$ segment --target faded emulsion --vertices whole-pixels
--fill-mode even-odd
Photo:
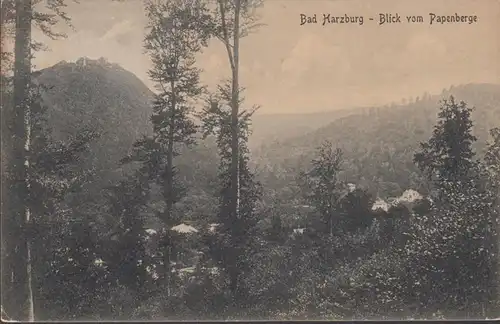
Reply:
[[[4,0],[0,1],[1,260],[1,321],[39,322],[102,321],[283,321],[484,320],[500,318],[500,45],[498,41],[500,1],[408,0],[291,1],[287,0]]]

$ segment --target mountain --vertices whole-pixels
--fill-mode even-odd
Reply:
[[[444,89],[440,95],[426,95],[406,104],[368,108],[348,116],[340,118],[327,125],[302,136],[267,143],[254,152],[254,162],[258,165],[260,177],[265,186],[277,188],[293,180],[300,170],[303,170],[314,156],[316,147],[326,140],[343,149],[345,161],[343,176],[345,180],[369,189],[373,194],[385,197],[401,195],[405,190],[410,188],[425,192],[419,171],[412,162],[413,154],[419,148],[419,143],[425,141],[431,136],[433,128],[436,123],[439,101],[453,95],[458,102],[462,100],[475,109],[472,114],[474,125],[474,133],[478,139],[476,151],[481,154],[489,137],[488,130],[500,125],[500,85],[490,84],[467,84]]]
[[[53,66],[34,73],[36,80],[43,86],[42,95],[43,101],[47,107],[47,120],[56,139],[64,140],[86,128],[94,129],[102,135],[90,145],[89,153],[84,157],[81,167],[86,171],[92,171],[95,175],[85,188],[85,198],[78,198],[91,203],[83,203],[84,206],[95,205],[103,196],[103,189],[130,174],[133,165],[120,165],[119,161],[129,153],[135,141],[143,136],[152,134],[152,126],[150,119],[152,112],[151,101],[154,94],[145,84],[132,73],[115,64],[107,62],[104,58],[93,60],[86,58],[81,58],[74,62],[61,62]],[[214,141],[210,139],[200,140],[198,144],[191,148],[182,148],[182,154],[175,159],[179,172],[179,176],[190,191],[186,200],[179,203],[181,212],[193,217],[200,214],[206,213],[207,203],[211,203],[213,186],[217,174],[218,160]]]
[[[149,119],[152,112],[150,104],[153,94],[134,74],[115,64],[110,63],[103,59],[93,60],[86,58],[81,58],[74,62],[61,62],[51,67],[36,72],[36,80],[44,86],[43,99],[48,108],[47,118],[56,138],[63,140],[85,128],[90,128],[102,134],[91,146],[90,154],[86,157],[84,164],[88,167],[94,167],[101,177],[113,170],[119,173],[118,162],[131,148],[134,141],[144,134],[151,134],[152,128]]]

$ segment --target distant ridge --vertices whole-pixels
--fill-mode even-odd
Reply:
[[[475,146],[479,156],[483,151],[491,128],[500,126],[500,84],[470,84],[448,87],[438,95],[426,95],[411,102],[382,107],[373,107],[360,110],[356,113],[341,117],[318,128],[290,138],[280,139],[267,142],[254,152],[253,161],[262,170],[261,175],[264,182],[267,175],[291,173],[303,169],[314,155],[314,149],[326,140],[343,149],[346,163],[344,175],[347,181],[358,184],[383,197],[401,195],[405,189],[414,189],[420,192],[419,172],[412,161],[414,152],[418,147],[419,143],[428,139],[437,120],[437,113],[442,99],[448,99],[451,94],[459,101],[464,101],[471,107],[475,108],[472,114],[474,135],[479,139]],[[379,173],[380,165],[388,171]],[[359,175],[364,175],[360,180]]]
[[[500,86],[500,84],[478,83],[471,83],[447,87],[439,93],[433,93],[425,92],[421,95],[413,98],[406,99],[402,99],[397,102],[393,102],[378,106],[365,106],[327,110],[335,107],[325,107],[323,111],[309,112],[308,107],[304,107],[303,112],[299,113],[270,113],[268,114],[257,111],[252,120],[253,126],[253,133],[250,139],[250,145],[255,150],[261,145],[267,144],[271,141],[277,140],[281,141],[304,135],[314,131],[319,128],[324,127],[338,119],[357,114],[369,114],[369,110],[386,109],[390,109],[400,107],[411,104],[416,100],[426,100],[430,98],[441,98],[445,92],[453,91],[453,89],[462,89],[467,88],[469,92],[473,92],[475,88],[479,87],[481,92],[495,92]]]

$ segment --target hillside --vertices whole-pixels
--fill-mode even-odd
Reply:
[[[256,149],[266,142],[277,140],[281,141],[285,139],[297,137],[313,131],[319,128],[327,125],[337,119],[356,113],[359,109],[338,109],[340,110],[309,113],[295,114],[255,114],[252,119],[252,135],[249,140],[249,144],[252,149]]]
[[[255,115],[252,124],[253,133],[251,140],[253,164],[265,188],[275,192],[284,187],[290,187],[295,177],[310,161],[314,149],[326,139],[344,149],[346,164],[344,175],[345,180],[369,189],[373,194],[383,197],[398,196],[410,188],[425,192],[418,171],[412,161],[413,154],[421,141],[425,141],[431,134],[440,100],[452,94],[459,100],[463,100],[476,108],[473,113],[475,135],[479,138],[477,148],[480,153],[488,136],[488,130],[500,124],[500,86],[489,84],[470,84],[448,88],[438,95],[426,95],[406,104],[318,113],[297,114]],[[52,67],[36,72],[37,80],[48,88],[43,96],[48,108],[48,118],[56,136],[63,139],[69,134],[74,134],[87,126],[102,132],[102,136],[94,143],[84,162],[84,169],[94,168],[97,176],[88,191],[95,192],[122,177],[123,170],[117,162],[128,153],[134,141],[144,134],[151,134],[150,116],[152,111],[149,103],[153,94],[134,74],[103,59],[95,60],[81,58],[74,63],[61,62]],[[185,152],[178,159],[179,170],[188,187],[197,188],[197,194],[190,195],[201,204],[209,199],[206,192],[213,189],[210,183],[215,180],[218,162],[214,142],[204,141],[199,146]],[[188,201],[184,206],[194,216],[204,213],[195,201]]]
[[[491,84],[467,84],[444,90],[440,95],[425,96],[405,105],[394,105],[390,107],[373,107],[356,114],[341,118],[306,135],[269,143],[254,151],[255,163],[259,165],[261,179],[265,186],[278,187],[292,180],[309,162],[316,147],[326,140],[343,149],[346,161],[344,175],[346,180],[367,188],[374,194],[386,197],[399,195],[406,189],[411,188],[423,190],[418,171],[412,161],[413,153],[418,147],[418,143],[428,139],[436,122],[439,101],[453,95],[457,101],[463,100],[475,109],[472,115],[474,122],[474,133],[478,139],[476,150],[481,153],[488,138],[488,130],[500,124],[500,86]]]
[[[83,171],[91,171],[94,175],[85,188],[87,198],[79,197],[82,201],[90,201],[84,206],[90,206],[103,197],[102,190],[130,173],[131,165],[120,165],[119,161],[131,151],[134,142],[143,136],[152,134],[152,125],[150,121],[152,110],[150,103],[154,94],[145,84],[132,73],[115,64],[108,62],[104,59],[93,60],[86,58],[81,58],[74,62],[61,62],[51,67],[35,72],[36,79],[44,87],[43,100],[47,107],[47,121],[57,139],[64,140],[86,128],[94,129],[101,134],[95,142],[91,143],[89,152],[82,161],[81,167]],[[183,154],[175,160],[182,180],[192,191],[188,196],[189,200],[180,204],[180,213],[185,213],[194,218],[204,213],[203,209],[212,197],[211,193],[206,193],[211,189],[210,185],[216,177],[218,162],[214,143],[209,140],[204,141],[200,140],[198,145],[190,149],[184,149]]]
[[[97,168],[97,172],[106,172],[117,167],[117,162],[128,152],[134,141],[144,134],[152,133],[149,118],[152,111],[149,104],[153,94],[135,75],[117,65],[109,63],[103,59],[95,60],[80,58],[75,63],[63,62],[37,72],[37,79],[45,88],[43,99],[48,108],[48,120],[56,138],[64,140],[68,135],[73,134],[84,128],[91,128],[102,134],[99,139],[91,145],[91,153],[85,161],[85,166]]]
[[[253,133],[250,142],[253,154],[252,159],[265,187],[278,188],[289,184],[295,176],[308,162],[315,147],[327,140],[344,149],[347,167],[344,173],[346,180],[368,188],[375,194],[387,197],[399,195],[407,188],[422,189],[418,171],[411,160],[418,143],[427,139],[431,134],[440,100],[452,94],[459,100],[463,100],[476,108],[473,113],[475,135],[479,138],[477,148],[480,152],[487,138],[489,129],[500,124],[500,108],[496,105],[500,100],[500,86],[489,84],[470,84],[448,88],[438,95],[426,95],[406,104],[318,113],[262,115],[255,114],[252,125]],[[151,134],[150,116],[152,111],[149,103],[153,94],[134,74],[103,59],[95,60],[81,58],[74,63],[61,62],[49,68],[36,72],[37,80],[47,88],[43,96],[48,108],[48,119],[57,137],[62,139],[87,127],[102,132],[102,136],[91,146],[91,152],[84,161],[84,167],[88,169],[92,167],[103,182],[100,187],[121,176],[122,171],[117,162],[128,153],[134,141],[144,134]],[[206,142],[178,159],[180,170],[186,181],[200,182],[200,177],[207,182],[214,179],[218,162],[215,154],[214,143]],[[195,158],[204,155],[203,164]]]

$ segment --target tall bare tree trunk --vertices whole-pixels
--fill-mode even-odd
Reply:
[[[13,115],[12,112],[12,98],[7,79],[10,74],[10,67],[9,61],[4,54],[10,53],[9,43],[8,16],[14,12],[10,1],[3,0],[1,3],[0,14],[0,50],[2,55],[0,65],[0,79],[1,130],[2,134],[1,141],[2,148],[1,149],[1,220],[2,244],[1,249],[2,257],[1,268],[2,284],[1,295],[2,315],[2,319],[10,319],[15,307],[15,302],[12,295],[13,287],[12,288],[14,266],[12,260],[14,254],[15,240],[15,236],[13,230],[15,227],[14,219],[10,213],[11,199],[11,189],[12,183],[8,176],[13,166],[12,151],[12,142],[11,123]]]
[[[7,92],[7,86],[4,77],[4,63],[2,60],[2,78],[0,88],[1,120],[1,130],[2,134],[1,141],[1,228],[2,235],[1,248],[1,272],[2,280],[1,293],[2,319],[12,313],[12,309],[13,301],[11,296],[12,290],[12,278],[13,268],[12,257],[14,254],[14,236],[13,229],[16,226],[10,213],[11,199],[11,189],[12,184],[8,175],[13,161],[12,156],[12,137],[10,123],[12,119],[12,114],[11,97]]]
[[[234,24],[233,39],[233,48],[232,83],[232,98],[231,106],[232,110],[231,117],[231,198],[231,212],[236,222],[240,217],[239,207],[240,203],[240,169],[239,162],[240,158],[239,147],[239,94],[239,49],[240,27],[240,14],[241,4],[240,0],[235,0]],[[238,273],[237,264],[234,264],[230,278],[231,282],[230,284],[233,296],[238,288]],[[238,256],[234,256],[235,261]]]
[[[27,180],[27,169],[29,165],[27,158],[27,152],[29,148],[29,105],[31,73],[31,32],[32,10],[32,0],[18,0],[16,4],[16,22],[14,76],[14,93],[13,150],[12,162],[13,192],[13,204],[11,205],[13,213],[9,217],[14,217],[15,237],[13,261],[13,280],[12,284],[15,309],[12,316],[15,320],[28,321],[34,321],[33,308],[33,300],[30,287],[31,273],[29,243],[30,238],[27,233],[30,212],[28,205],[29,191]]]
[[[171,81],[172,96],[171,105],[170,110],[171,108],[170,123],[169,128],[167,149],[166,178],[167,183],[165,189],[167,191],[166,208],[166,223],[171,219],[174,202],[173,195],[174,187],[173,183],[174,179],[173,166],[174,144],[175,126],[176,99],[175,86],[175,82]]]
[[[174,181],[173,165],[174,147],[175,123],[176,99],[175,86],[175,82],[171,81],[170,85],[172,90],[171,110],[167,149],[166,178],[165,190],[167,190],[166,208],[165,211],[166,214],[164,223],[166,227],[165,230],[166,235],[169,235],[170,228],[174,201],[173,193],[174,189],[173,181]],[[171,297],[171,271],[170,267],[171,261],[171,245],[172,241],[169,236],[168,246],[165,248],[166,258],[164,258],[165,277],[167,286],[167,296]]]

